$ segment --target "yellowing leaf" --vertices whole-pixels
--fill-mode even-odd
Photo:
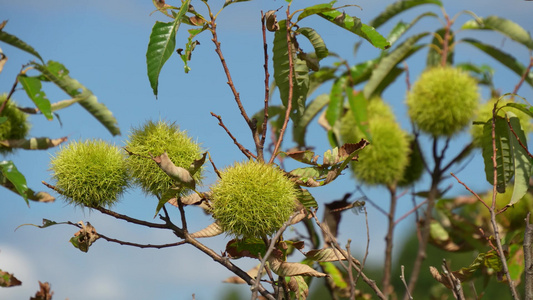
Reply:
[[[299,263],[293,263],[281,261],[280,259],[273,257],[269,257],[268,262],[272,270],[275,273],[280,276],[304,276],[323,277],[327,276],[327,274],[319,272],[307,265]]]

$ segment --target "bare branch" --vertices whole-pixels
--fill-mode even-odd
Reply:
[[[216,118],[217,118],[219,122],[218,125],[219,125],[223,128],[224,128],[227,133],[233,141],[234,143],[249,160],[251,156],[252,157],[257,158],[256,156],[238,142],[236,139],[230,132],[224,124],[220,116],[215,114],[212,112],[211,111],[211,115]]]

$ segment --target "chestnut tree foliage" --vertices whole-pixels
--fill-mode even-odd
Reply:
[[[533,39],[518,23],[495,16],[478,16],[468,11],[471,20],[457,25],[455,16],[449,16],[440,0],[406,0],[393,3],[365,25],[349,6],[337,6],[336,1],[294,9],[289,0],[278,10],[261,12],[265,63],[264,109],[249,113],[243,107],[218,37],[217,19],[229,5],[236,6],[247,0],[205,1],[182,0],[175,3],[153,0],[157,12],[166,15],[167,21],[154,23],[146,53],[148,82],[157,98],[160,72],[171,55],[180,56],[186,73],[194,72],[189,65],[199,35],[210,35],[222,70],[256,148],[247,150],[223,123],[223,117],[212,113],[243,155],[243,159],[220,171],[208,153],[174,123],[149,121],[132,130],[123,148],[98,140],[74,141],[61,148],[51,160],[52,182],[44,184],[70,204],[82,206],[139,226],[172,231],[177,239],[164,245],[138,244],[105,236],[89,223],[57,222],[45,219],[40,229],[62,223],[80,228],[70,242],[84,253],[99,239],[140,248],[164,248],[190,244],[229,271],[231,282],[250,285],[252,299],[308,299],[310,286],[323,282],[331,299],[389,299],[450,295],[461,300],[497,290],[514,299],[533,299],[533,229],[528,216],[533,207],[533,195],[529,188],[533,155],[528,151],[527,137],[531,129],[532,106],[518,94],[522,84],[533,86],[533,56],[528,63],[474,37],[478,31],[493,31],[513,41],[518,46],[533,51]],[[5,31],[5,21],[0,28],[0,40],[38,58],[23,67],[0,107],[0,152],[16,149],[47,149],[65,142],[67,138],[27,138],[26,113],[41,114],[52,120],[56,111],[78,102],[114,135],[121,133],[114,118],[92,92],[70,76],[67,68],[57,61],[45,62],[34,48]],[[322,204],[314,199],[312,190],[335,181],[347,168],[361,186],[378,186],[390,192],[388,211],[381,210],[388,219],[385,249],[370,249],[385,252],[384,268],[379,275],[365,269],[366,257],[353,257],[349,242],[337,240],[337,227],[348,208],[366,214],[368,198],[351,201],[349,192],[344,199]],[[303,19],[325,19],[349,35],[358,36],[362,42],[374,45],[375,58],[351,65],[328,49],[317,28],[300,26]],[[401,276],[392,268],[395,225],[402,220],[396,214],[398,198],[406,191],[414,193],[411,214],[416,215],[416,249],[411,249],[410,260],[401,260]],[[456,44],[463,43],[481,51],[516,74],[516,88],[501,95],[492,79],[493,70],[490,66],[456,61]],[[113,205],[130,186],[139,186],[154,202],[155,222],[149,222],[112,211]],[[468,186],[473,178],[462,178],[449,171],[462,165],[477,151],[483,152],[485,177],[494,189],[475,193]],[[54,198],[50,194],[29,189],[12,161],[2,161],[0,183],[28,200],[43,201]],[[405,103],[412,126],[409,130],[401,127],[384,93],[398,78],[405,78]],[[201,206],[214,223],[193,234],[187,229],[187,210],[190,205]],[[331,149],[318,156],[306,142],[307,128],[316,121],[324,128],[324,143],[330,143]],[[398,21],[389,32],[381,32],[381,26],[406,11],[422,7],[428,9],[408,22]],[[53,103],[46,96],[41,82],[50,82],[61,88],[72,99]],[[35,104],[35,108],[18,108],[11,97],[18,83]],[[451,176],[465,188],[465,196],[451,198],[442,182]],[[224,249],[211,249],[200,241],[223,233],[231,237]],[[424,18],[443,24],[437,31],[409,33]],[[427,62],[422,74],[410,74],[406,60],[414,55]],[[211,187],[201,186],[204,170],[212,168],[220,179]],[[473,259],[454,269],[449,263],[460,251]],[[258,266],[246,271],[239,267],[239,257],[255,258]],[[1,286],[17,285],[16,277],[2,271]],[[463,145],[452,139],[460,133],[469,132],[472,140]],[[283,168],[282,160],[293,159],[302,166],[291,170]],[[302,226],[307,234],[296,236],[285,230],[290,226]],[[289,149],[282,143],[289,129],[295,146]],[[176,40],[176,31],[188,30],[187,40]],[[488,89],[492,99],[481,100],[480,89]],[[324,209],[323,222],[317,218],[317,209]],[[429,267],[423,264],[425,259],[440,263]],[[304,259],[294,259],[295,252],[303,253]],[[450,153],[450,144],[462,150]],[[335,63],[323,64],[323,58],[329,58]],[[430,181],[419,180],[426,173]],[[1,53],[0,69],[5,62]]]

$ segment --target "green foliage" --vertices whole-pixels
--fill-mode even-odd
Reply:
[[[6,121],[0,124],[0,141],[9,140],[18,140],[26,138],[28,134],[30,129],[30,125],[27,119],[27,114],[26,114],[18,109],[16,104],[11,98],[6,104],[1,114],[2,117],[7,117]],[[13,148],[4,146],[0,144],[0,154],[4,155],[13,151]],[[4,95],[0,95],[0,103],[5,103],[6,97],[5,93]]]
[[[221,179],[211,188],[213,204],[213,218],[218,221],[224,231],[239,238],[255,237],[259,238],[269,236],[277,232],[293,213],[296,205],[296,190],[294,184],[286,177],[282,171],[273,166],[251,160],[243,163],[237,163],[221,172]]]
[[[202,151],[199,144],[192,140],[185,131],[180,131],[176,124],[162,121],[154,122],[149,120],[139,128],[133,128],[126,144],[126,149],[134,154],[127,158],[126,163],[136,184],[139,185],[146,194],[150,194],[160,198],[174,185],[174,180],[161,170],[155,162],[150,159],[150,155],[154,156],[158,156],[166,152],[173,163],[176,166],[188,169],[194,161],[202,156]],[[201,170],[193,175],[197,183],[201,183],[202,174]]]
[[[61,148],[59,152],[51,159],[51,165],[52,177],[56,183],[56,187],[60,192],[61,196],[70,204],[77,205],[84,207],[109,207],[116,203],[118,199],[128,186],[129,177],[126,169],[124,153],[120,148],[100,140],[87,140],[85,141],[74,141]]]
[[[465,72],[455,68],[447,67],[437,67],[425,71],[415,83],[407,96],[407,100],[408,112],[411,119],[421,130],[434,136],[451,136],[457,133],[469,124],[473,118],[479,102],[479,95],[476,81]]]
[[[513,104],[516,102],[512,99],[500,99],[498,107],[497,114],[499,116],[504,117],[506,112],[509,111],[515,113],[520,121],[521,127],[524,132],[526,136],[532,129],[531,118],[527,114],[516,108],[510,107],[502,107],[508,104]],[[487,121],[492,119],[492,112],[496,103],[499,99],[493,98],[485,103],[481,104],[477,112],[475,119],[476,122],[481,122],[486,123]],[[483,129],[483,125],[475,125],[471,127],[470,133],[475,147],[482,147]]]

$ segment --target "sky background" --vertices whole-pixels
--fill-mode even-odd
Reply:
[[[156,20],[168,22],[168,18],[156,13],[151,1],[132,1],[0,0],[0,20],[10,20],[4,30],[33,46],[45,60],[58,60],[70,70],[70,75],[88,88],[111,110],[118,121],[122,135],[114,137],[78,104],[59,111],[62,127],[57,120],[48,121],[41,115],[31,116],[31,136],[56,138],[66,136],[71,140],[98,138],[123,146],[130,130],[148,120],[165,120],[177,123],[208,150],[219,169],[245,159],[209,112],[221,115],[226,125],[241,143],[251,149],[253,145],[248,128],[237,109],[207,31],[197,38],[201,42],[193,54],[190,73],[185,75],[180,57],[174,54],[161,71],[158,100],[154,98],[146,73],[145,54],[151,29]],[[40,224],[43,218],[58,221],[89,221],[100,232],[108,236],[137,243],[158,244],[175,242],[176,238],[167,231],[150,230],[114,219],[99,213],[68,206],[59,199],[54,203],[43,204],[31,202],[30,209],[21,198],[4,189],[0,189],[0,269],[13,273],[24,283],[21,287],[0,289],[0,299],[28,299],[38,288],[37,280],[50,282],[56,299],[191,299],[194,292],[196,299],[214,299],[229,286],[220,282],[233,274],[189,245],[160,250],[131,248],[98,240],[87,253],[82,253],[68,242],[77,229],[71,226],[55,226],[45,229],[26,226],[14,231],[17,226],[28,223]],[[220,14],[218,22],[219,41],[245,108],[251,116],[263,106],[264,89],[263,50],[259,13],[286,5],[284,1],[255,1],[230,5]],[[533,2],[519,1],[445,1],[446,12],[452,16],[463,10],[471,10],[483,17],[494,15],[511,19],[531,32],[533,25],[530,18]],[[347,59],[351,65],[377,56],[380,52],[365,42],[354,58],[353,47],[359,38],[317,17],[309,17],[302,25],[314,27],[324,39],[329,50]],[[29,187],[37,191],[46,190],[40,180],[50,181],[49,159],[58,149],[44,151],[19,151],[5,158],[13,161],[26,177]],[[490,63],[496,71],[493,80],[502,93],[511,92],[520,78],[471,46],[459,44],[456,49],[456,62]],[[157,201],[135,189],[128,192],[113,210],[151,222]],[[0,76],[0,93],[9,91],[21,66],[34,59],[31,55],[0,42],[0,47],[9,59]],[[338,239],[344,244],[350,237],[355,254],[363,252],[366,245],[366,232],[363,215],[345,214]],[[371,239],[369,263],[380,264],[383,258],[386,219],[373,206],[368,206]],[[500,35],[483,32],[461,32],[458,37],[475,37],[511,53],[525,65],[530,60],[527,49]],[[358,185],[346,171],[344,176],[325,187],[311,190],[320,205],[338,199]],[[403,128],[410,128],[405,108],[405,78],[403,74],[384,95],[385,100],[392,105]],[[476,152],[470,164],[457,175],[475,190],[487,189],[480,152]],[[363,8],[347,8],[346,12],[368,22],[392,1],[339,1],[339,4],[356,4]],[[317,124],[312,124],[306,141],[320,154],[329,149],[325,133]],[[200,230],[213,221],[198,208],[186,208],[190,231]],[[400,20],[409,21],[419,13],[429,10],[441,14],[436,6],[423,6],[397,17],[378,29],[384,36]],[[426,49],[407,60],[412,83],[424,66]],[[364,191],[374,203],[388,209],[386,189],[364,187]],[[403,221],[397,228],[395,249],[400,249],[405,233],[414,226],[414,217]],[[229,238],[222,236],[203,241],[217,252],[222,251]],[[426,18],[411,33],[440,28],[438,20]],[[51,102],[67,99],[67,95],[53,86],[44,86]],[[13,96],[20,106],[32,106],[25,92],[19,89]],[[400,198],[398,217],[412,208],[411,197]],[[452,153],[468,142],[468,136],[464,134],[454,139]],[[187,39],[186,25],[178,31],[177,46],[183,47]],[[531,87],[524,85],[518,93],[529,100],[532,95]],[[216,179],[212,168],[208,168],[205,190]],[[244,259],[234,262],[245,271],[255,263]],[[450,195],[466,194],[462,187],[454,182]],[[293,10],[320,1],[294,1]],[[470,18],[466,14],[458,18],[456,28]],[[419,185],[418,190],[428,188],[427,176]],[[289,135],[284,145],[284,150],[293,146]],[[222,1],[209,1],[216,11]],[[316,92],[313,96],[330,91],[328,86]],[[175,221],[179,220],[178,210],[171,210]],[[192,2],[199,11],[203,11],[203,4]],[[167,2],[177,6],[179,1]],[[240,287],[243,294],[249,289]],[[293,169],[298,164],[288,164]]]

